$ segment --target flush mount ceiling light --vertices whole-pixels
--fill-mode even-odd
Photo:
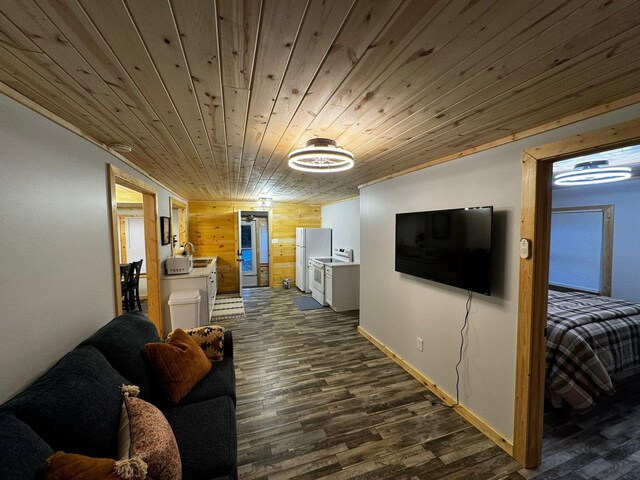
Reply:
[[[118,152],[123,153],[129,153],[132,151],[132,147],[128,145],[124,144],[110,144],[109,147],[110,148]]]
[[[323,138],[316,138],[308,141],[305,148],[295,150],[289,154],[288,166],[294,169],[306,172],[341,172],[352,168],[354,164],[354,155],[350,152],[342,148],[337,146],[334,140]]]
[[[555,175],[554,180],[556,185],[568,186],[573,185],[585,185],[606,183],[625,180],[631,177],[631,167],[609,167],[609,162],[605,160],[584,162],[576,164],[573,171]]]
[[[258,206],[263,207],[269,207],[273,206],[274,202],[272,198],[268,197],[260,197],[258,200]]]

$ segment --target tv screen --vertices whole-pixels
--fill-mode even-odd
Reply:
[[[407,274],[490,296],[490,270],[491,234],[493,210],[492,206],[396,214],[396,246],[395,271]]]

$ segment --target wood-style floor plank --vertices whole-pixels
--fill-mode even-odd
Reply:
[[[357,333],[358,312],[336,313],[329,309],[299,311],[292,300],[302,294],[297,290],[260,288],[244,290],[245,318],[222,320],[222,325],[233,331],[237,387],[238,460],[240,480],[294,479],[362,479],[451,480],[474,479],[511,480],[536,479],[589,480],[640,480],[640,391],[628,392],[607,402],[588,415],[578,416],[555,410],[546,412],[542,465],[538,468],[525,470],[474,427],[448,408],[431,402],[439,400],[417,381]]]

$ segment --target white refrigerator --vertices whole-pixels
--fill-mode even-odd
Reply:
[[[296,230],[296,285],[302,292],[310,292],[310,285],[308,285],[307,270],[308,259],[314,257],[331,257],[332,251],[332,230],[329,228],[304,228],[298,227]]]

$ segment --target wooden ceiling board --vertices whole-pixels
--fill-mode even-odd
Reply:
[[[351,12],[330,50],[316,73],[316,77],[307,91],[283,134],[266,162],[264,156],[254,163],[255,174],[248,186],[248,198],[262,195],[263,186],[273,177],[273,173],[279,169],[287,170],[287,154],[292,150],[316,115],[330,99],[334,91],[328,88],[315,87],[330,75],[332,79],[331,85],[340,85],[340,79],[345,78],[366,52],[371,44],[398,9],[400,2],[369,0],[365,2],[358,2]],[[259,183],[260,176],[264,178],[263,183]],[[298,146],[304,146],[305,140]]]
[[[62,70],[37,47],[25,38],[15,41],[5,34],[11,30],[4,22],[5,17],[0,15],[0,26],[3,30],[3,45],[10,53],[0,55],[0,79],[16,90],[24,93],[52,112],[76,125],[82,125],[83,129],[94,138],[106,144],[116,141],[121,142],[123,138],[130,140],[130,144],[141,150],[148,149],[154,162],[145,162],[145,170],[154,175],[161,176],[166,175],[163,162],[159,160],[154,150],[149,149],[134,136],[129,136],[129,131],[123,130],[110,119],[108,110],[97,109],[91,110],[92,100],[87,99],[91,96],[76,81]],[[40,68],[43,63],[49,66],[48,70]],[[14,55],[16,51],[20,53],[20,59]]]
[[[5,0],[0,7],[0,82],[67,121],[101,144],[126,143],[135,149],[125,158],[186,199],[248,201],[270,194],[276,201],[327,203],[356,196],[359,185],[494,141],[624,97],[635,98],[640,91],[640,4],[632,0],[543,0],[524,2],[504,0],[148,0]],[[348,172],[317,175],[295,171],[287,167],[287,154],[315,136],[331,137],[356,154],[356,167]]]
[[[366,164],[375,169],[377,165],[369,161],[383,155],[385,159],[378,162],[387,164],[395,157],[408,155],[403,149],[403,145],[413,143],[422,136],[433,137],[434,130],[424,127],[430,124],[439,125],[438,119],[443,123],[451,116],[448,112],[463,108],[465,104],[462,100],[467,101],[471,106],[471,110],[466,110],[451,119],[455,125],[462,124],[461,130],[470,131],[470,123],[474,118],[483,114],[485,105],[495,106],[500,98],[513,99],[516,87],[500,93],[499,83],[505,84],[510,74],[507,68],[498,64],[491,70],[503,72],[496,78],[470,78],[475,81],[473,85],[476,90],[481,85],[486,84],[488,89],[499,92],[495,97],[490,97],[491,93],[486,93],[484,102],[474,100],[473,95],[482,97],[483,89],[471,95],[461,93],[461,101],[450,109],[443,105],[433,105],[427,104],[429,97],[415,104],[406,107],[400,111],[407,117],[399,120],[390,115],[387,121],[390,125],[388,130],[380,132],[371,127],[364,127],[365,135],[360,135],[360,143],[367,142],[365,146],[377,143],[378,149],[368,149],[358,148],[358,139],[347,139],[342,143],[350,146],[359,160],[360,167]],[[556,69],[566,62],[554,60],[558,58],[567,58],[567,62],[573,61],[572,56],[575,54],[565,52],[559,47],[536,59],[536,63],[527,63],[525,73],[519,76],[525,80],[529,79],[524,85],[519,83],[517,89],[521,93],[527,91],[526,83],[533,83],[540,80],[540,76],[545,75],[549,76],[549,68],[543,69],[549,65]],[[579,45],[584,48],[592,47],[599,48],[604,47],[598,40],[597,30],[585,32],[582,36],[592,40],[571,42],[574,46]],[[416,119],[421,122],[410,128],[404,126],[412,119]],[[447,91],[444,85],[440,84],[430,92]],[[531,69],[537,65],[542,66],[541,74],[536,75]],[[456,100],[455,93],[444,93],[441,97]],[[576,31],[580,31],[583,26],[577,21],[570,24],[576,27]],[[488,128],[486,122],[478,122],[484,129]],[[625,9],[617,15],[626,15],[630,12]],[[393,143],[393,154],[386,145]],[[541,93],[538,98],[549,98]],[[557,33],[558,29],[550,29],[552,33]],[[637,11],[629,18],[637,17]],[[561,88],[568,83],[564,79]],[[610,27],[606,21],[604,29]],[[511,78],[517,81],[519,77],[513,76]],[[521,108],[522,104],[517,104],[516,108]],[[494,115],[493,118],[506,118]],[[630,25],[621,25],[627,29]],[[584,14],[578,10],[577,15]],[[505,133],[513,133],[507,129]],[[458,88],[464,87],[460,84]],[[402,139],[398,141],[401,135]]]
[[[286,68],[290,60],[297,37],[309,3],[297,0],[266,1],[263,12],[259,43],[261,47],[257,50],[252,93],[250,100],[244,143],[240,183],[244,185],[242,197],[246,195],[247,190],[252,191],[251,180],[259,178],[266,160],[264,155],[258,160],[258,152],[262,146],[266,129],[282,84]]]
[[[147,49],[127,7],[121,0],[105,0],[104,2],[84,1],[79,6],[91,20],[97,33],[104,41],[99,46],[111,52],[113,61],[119,63],[128,76],[135,85],[141,103],[148,104],[153,113],[150,117],[150,128],[155,131],[172,159],[172,169],[184,184],[185,179],[190,179],[196,195],[207,195],[207,188],[193,166],[198,155],[164,83]],[[121,28],[113,28],[114,24]]]

